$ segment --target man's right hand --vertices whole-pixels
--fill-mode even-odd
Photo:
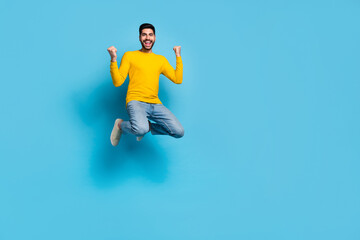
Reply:
[[[113,46],[112,46],[107,49],[111,57],[111,61],[114,62],[118,61],[117,60],[117,53],[116,55],[117,49]]]

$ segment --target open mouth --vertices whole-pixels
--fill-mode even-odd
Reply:
[[[151,43],[151,41],[145,41],[144,44],[145,42],[145,46],[151,46],[152,41]]]

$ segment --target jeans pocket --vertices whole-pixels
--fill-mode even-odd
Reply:
[[[134,105],[135,105],[140,102],[136,100],[132,100],[128,102],[126,106],[127,111],[129,107],[134,107]]]

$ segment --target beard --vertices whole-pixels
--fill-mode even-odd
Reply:
[[[154,40],[150,46],[146,46],[141,40],[141,44],[143,48],[148,50],[152,49],[153,45],[154,47],[155,42]]]

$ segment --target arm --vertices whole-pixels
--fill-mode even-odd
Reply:
[[[117,63],[118,62],[112,60],[110,64],[110,72],[114,86],[118,87],[122,85],[124,82],[128,74],[130,66],[130,62],[127,53],[125,53],[122,58],[119,69]]]
[[[169,79],[173,82],[177,84],[181,84],[183,79],[183,66],[182,59],[180,55],[180,46],[178,47],[174,47],[174,49],[176,56],[176,69],[173,68],[170,64],[166,58],[165,57],[164,63],[162,67],[162,71],[161,73],[163,74]]]

